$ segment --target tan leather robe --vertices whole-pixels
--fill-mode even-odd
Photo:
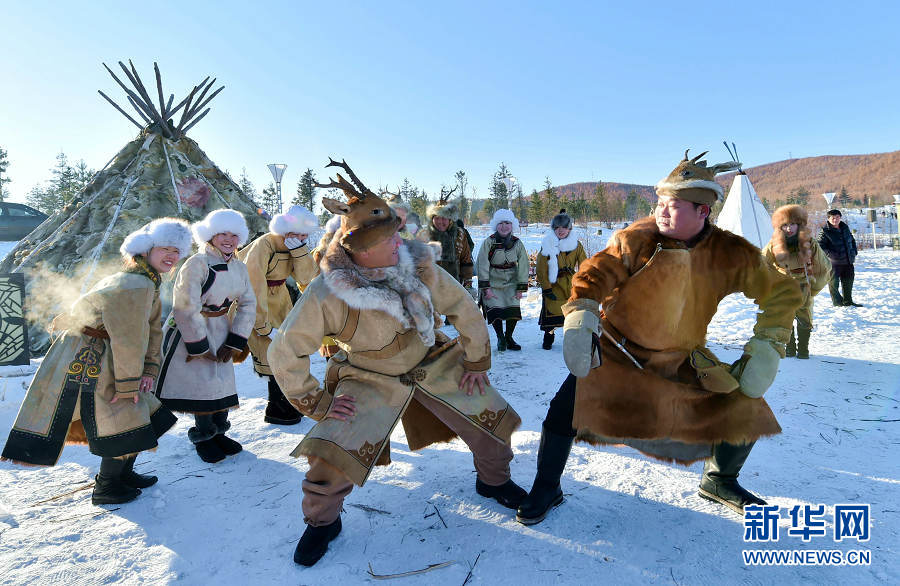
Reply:
[[[290,295],[284,281],[292,276],[302,291],[319,271],[307,244],[292,250],[285,248],[283,236],[268,232],[237,253],[238,257],[245,263],[256,298],[256,320],[248,342],[253,358],[254,369],[260,376],[270,376],[272,372],[266,357],[270,341],[269,335],[273,328],[279,328],[292,307]]]
[[[410,449],[417,450],[432,443],[452,439],[456,435],[412,397],[417,388],[465,416],[474,426],[498,441],[507,443],[521,419],[493,387],[487,387],[485,395],[468,395],[458,387],[464,371],[485,372],[490,368],[489,335],[476,307],[466,290],[446,272],[437,269],[428,245],[407,240],[400,250],[404,282],[416,285],[409,296],[421,296],[424,303],[406,307],[397,291],[372,275],[378,270],[361,271],[334,239],[321,263],[322,274],[313,280],[287,318],[282,329],[270,346],[268,357],[278,383],[285,395],[304,414],[320,421],[291,454],[321,457],[344,472],[355,484],[362,486],[375,464],[389,463],[389,437],[401,417]],[[309,373],[309,356],[318,349],[324,336],[332,336],[342,350],[328,362],[324,387]],[[324,418],[335,394],[347,393],[355,397],[356,416],[348,422]],[[460,334],[458,341],[437,346],[447,338],[432,331],[428,345],[422,338],[429,338],[427,320],[437,321],[444,314]],[[430,303],[430,312],[419,312]]]

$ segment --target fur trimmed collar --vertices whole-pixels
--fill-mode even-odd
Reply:
[[[403,241],[398,250],[400,259],[397,266],[373,269],[363,268],[355,264],[337,239],[332,239],[320,263],[323,280],[334,295],[351,307],[362,310],[370,309],[383,311],[393,317],[405,328],[415,328],[422,342],[428,347],[433,346],[435,339],[434,328],[435,322],[434,309],[429,288],[422,279],[434,271],[434,255],[432,247],[417,241]]]
[[[578,245],[578,240],[573,230],[570,231],[566,238],[560,240],[552,229],[546,233],[542,240],[540,253],[548,257],[548,278],[551,283],[556,283],[558,276],[558,254],[561,252],[570,252],[576,249]]]

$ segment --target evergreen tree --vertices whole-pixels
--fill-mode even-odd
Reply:
[[[74,167],[69,164],[67,156],[62,151],[56,156],[57,164],[51,171],[51,177],[46,188],[36,186],[26,195],[26,203],[48,214],[52,214],[63,208],[78,195],[94,175],[95,171],[88,168],[85,162],[81,159]]]
[[[498,171],[493,175],[490,187],[491,199],[493,202],[493,210],[504,208],[509,208],[509,197],[510,195],[506,180],[511,180],[513,176],[503,162],[501,162]]]
[[[246,172],[246,167],[242,167],[242,172],[239,180],[238,185],[243,194],[247,197],[258,207],[260,207],[260,197],[253,184],[250,180]]]
[[[839,193],[836,199],[844,206],[849,206],[851,203],[851,196],[848,192],[845,186],[842,185]]]
[[[300,205],[306,207],[308,210],[313,211],[315,203],[316,188],[315,185],[317,181],[315,176],[312,170],[308,168],[302,175],[298,183],[296,194],[292,201],[292,205]]]
[[[560,206],[560,199],[556,190],[553,186],[550,178],[547,176],[544,183],[545,201],[545,212],[548,218],[548,219],[559,212]]]
[[[4,189],[4,185],[12,181],[6,176],[9,165],[7,157],[7,151],[0,147],[0,202],[5,201],[6,197],[6,192]]]
[[[634,189],[631,189],[626,197],[623,208],[624,216],[627,221],[632,222],[636,219],[638,211],[638,200],[640,199],[637,193]]]
[[[528,222],[528,203],[525,199],[520,185],[517,183],[514,189],[515,201],[514,199],[513,209],[515,216],[522,222]]]
[[[611,207],[605,187],[602,182],[598,181],[594,191],[590,206],[593,217],[602,222],[608,222],[612,221],[611,215]]]
[[[539,223],[545,221],[545,212],[542,198],[540,193],[535,189],[533,189],[530,202],[528,209],[528,218],[531,223]]]
[[[639,196],[638,200],[637,211],[637,217],[640,218],[646,217],[652,214],[653,210],[653,205],[644,196]]]
[[[276,187],[274,183],[270,182],[267,187],[263,189],[260,203],[262,208],[272,215],[279,213],[278,208],[278,197]]]

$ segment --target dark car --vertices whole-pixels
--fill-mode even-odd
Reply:
[[[22,204],[6,202],[0,202],[0,241],[11,241],[20,240],[32,231],[45,220],[47,219],[47,215],[29,206]]]

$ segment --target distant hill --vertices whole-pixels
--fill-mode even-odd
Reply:
[[[873,203],[880,204],[893,202],[891,195],[900,193],[900,151],[863,155],[831,155],[785,160],[744,169],[760,197],[768,201],[785,200],[791,191],[802,188],[808,190],[813,198],[827,192],[839,192],[844,186],[851,198],[863,200],[865,195],[871,195]],[[734,172],[718,176],[717,181],[728,189],[732,184]]]
[[[826,192],[839,192],[842,186],[846,188],[851,198],[863,200],[865,195],[870,195],[874,204],[893,203],[891,195],[900,193],[900,151],[865,155],[829,155],[779,161],[745,169],[760,197],[771,202],[784,201],[792,191],[803,188],[811,194],[811,201],[818,201],[815,197]],[[651,202],[655,202],[656,196],[653,186],[610,182],[603,182],[609,196],[623,201],[631,189]],[[581,196],[590,197],[598,182],[578,182],[557,186],[558,193],[568,198]],[[716,179],[727,190],[731,187],[735,173],[726,173]]]

